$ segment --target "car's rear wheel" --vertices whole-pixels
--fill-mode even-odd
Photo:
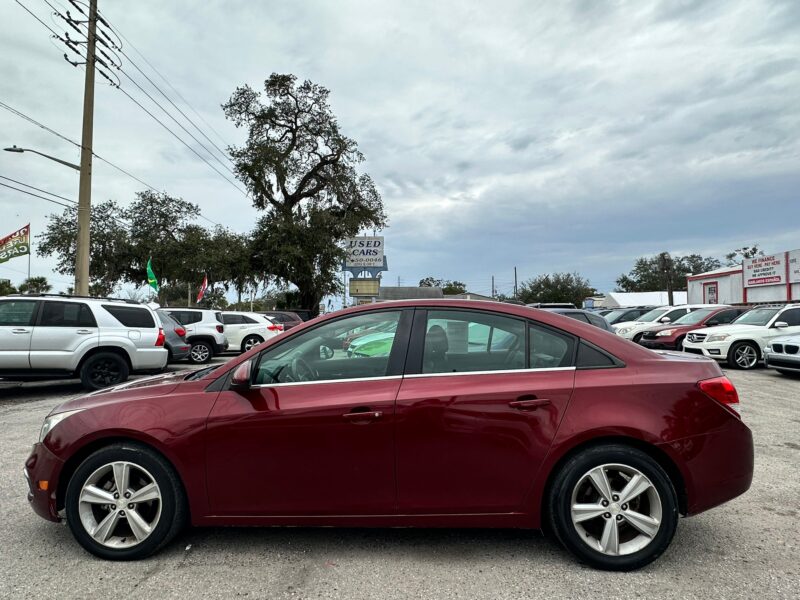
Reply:
[[[252,335],[245,338],[242,342],[241,346],[241,350],[243,353],[248,351],[257,345],[264,341],[260,336]]]
[[[579,559],[594,567],[607,570],[628,571],[645,566],[662,554],[670,544],[677,525],[678,515],[677,494],[668,476],[657,462],[639,449],[617,444],[593,447],[578,453],[567,461],[556,475],[550,489],[547,505],[550,526],[564,546]]]
[[[80,370],[80,377],[83,387],[89,390],[97,390],[106,387],[118,384],[127,380],[129,373],[129,369],[125,360],[117,354],[110,352],[100,352],[89,357],[83,364]]]
[[[758,347],[751,342],[744,341],[733,344],[728,352],[727,361],[730,367],[738,369],[747,370],[755,368],[758,364],[760,357],[760,353]]]
[[[98,450],[83,461],[70,478],[65,497],[67,523],[77,541],[88,551],[102,558],[116,560],[132,560],[144,558],[155,552],[170,541],[178,532],[186,521],[186,504],[179,479],[171,465],[161,456],[149,448],[131,443],[119,443]]]
[[[213,350],[210,343],[202,340],[191,342],[189,357],[190,362],[197,364],[203,364],[209,362],[213,355]]]

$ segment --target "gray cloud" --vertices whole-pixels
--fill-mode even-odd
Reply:
[[[147,1],[124,7],[106,3],[105,13],[231,144],[243,140],[243,133],[224,121],[219,106],[239,84],[259,86],[271,71],[290,72],[330,87],[332,104],[344,130],[358,141],[368,160],[364,165],[382,191],[390,219],[386,237],[391,269],[386,279],[410,284],[429,273],[464,280],[476,291],[488,291],[491,274],[507,285],[517,265],[521,278],[552,270],[578,270],[606,290],[636,255],[661,251],[721,253],[748,242],[761,241],[770,251],[799,246],[800,132],[800,11],[795,1],[740,0],[724,2],[573,2],[537,4],[520,0],[497,3],[252,2],[162,3]],[[207,216],[244,232],[257,218],[246,200],[114,89],[98,88],[96,150],[159,188],[199,203]],[[3,3],[0,16],[15,25],[0,42],[4,100],[76,139],[79,135],[82,73],[64,63],[41,27],[14,3]],[[75,197],[78,178],[31,156],[2,155],[0,173],[60,193]],[[24,143],[77,161],[75,149],[0,110],[2,143]],[[32,221],[39,231],[52,207],[0,188],[3,222]],[[140,186],[103,165],[96,166],[95,196],[129,202]],[[47,272],[53,264],[35,257],[34,266]],[[22,277],[0,266],[0,276]],[[25,0],[42,14],[38,0]]]

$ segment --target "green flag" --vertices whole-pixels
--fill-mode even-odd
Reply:
[[[149,257],[147,264],[147,276],[148,284],[154,289],[157,294],[159,290],[158,282],[156,277],[153,271],[151,262],[153,261]]]

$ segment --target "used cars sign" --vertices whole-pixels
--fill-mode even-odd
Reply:
[[[384,236],[362,236],[360,237],[350,238],[345,241],[347,255],[345,261],[345,267],[382,267],[384,263]]]

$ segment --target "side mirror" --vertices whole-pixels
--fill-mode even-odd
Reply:
[[[319,350],[320,352],[320,359],[325,360],[331,359],[334,355],[334,350],[330,347],[326,345],[321,345]]]
[[[788,323],[783,321],[776,321],[773,326],[773,327],[778,328],[785,328],[789,327]]]
[[[671,321],[671,319],[670,318],[665,316],[660,319],[659,320],[660,323],[670,323]]]
[[[248,360],[239,365],[235,370],[232,376],[231,383],[231,389],[238,389],[240,390],[249,388],[251,384],[250,377],[251,379],[252,361]]]

